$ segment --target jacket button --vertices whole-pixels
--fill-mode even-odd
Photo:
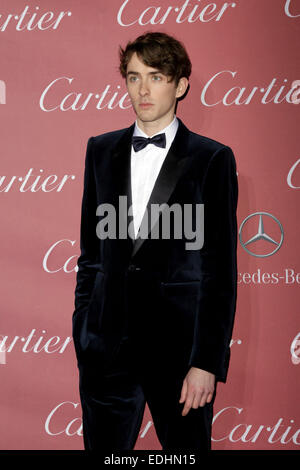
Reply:
[[[142,269],[133,264],[130,264],[128,268],[129,271],[131,272],[136,271],[140,271],[138,270]]]

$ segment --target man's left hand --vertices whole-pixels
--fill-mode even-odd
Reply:
[[[211,401],[213,396],[215,385],[215,375],[209,372],[195,367],[191,367],[183,382],[179,403],[185,402],[185,404],[182,412],[182,416],[186,416],[191,407],[194,408],[203,407],[207,403]]]

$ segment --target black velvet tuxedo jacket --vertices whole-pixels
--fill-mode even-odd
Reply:
[[[73,315],[73,337],[79,369],[88,368],[97,363],[99,372],[108,365],[118,350],[122,336],[129,333],[136,348],[136,360],[149,366],[184,367],[197,367],[215,374],[218,381],[226,382],[230,355],[230,345],[236,306],[237,276],[237,225],[236,216],[238,189],[235,159],[231,148],[207,137],[191,132],[179,119],[179,127],[171,147],[164,161],[147,205],[148,210],[151,204],[204,204],[204,243],[201,249],[186,250],[186,238],[151,238],[151,229],[147,238],[119,237],[100,239],[96,233],[96,226],[101,218],[95,214],[99,204],[111,204],[116,208],[117,221],[131,221],[126,210],[132,205],[130,169],[131,142],[134,126],[90,138],[87,143],[81,216],[80,247],[75,295],[75,309]],[[127,208],[119,210],[119,198],[127,195]]]

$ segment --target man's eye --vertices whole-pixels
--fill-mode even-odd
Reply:
[[[154,75],[153,78],[154,81],[160,81],[162,79],[161,76],[157,75]]]
[[[129,81],[132,82],[133,82],[137,81],[137,77],[135,76],[131,76],[130,78],[129,76]]]

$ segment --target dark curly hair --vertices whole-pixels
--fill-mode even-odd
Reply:
[[[192,66],[189,57],[183,44],[173,37],[165,33],[159,32],[147,32],[126,45],[125,50],[120,46],[119,50],[120,64],[119,69],[123,78],[126,78],[127,72],[127,66],[134,52],[136,52],[138,56],[143,62],[147,66],[155,68],[165,75],[171,77],[171,81],[175,80],[176,87],[181,77],[185,77],[188,79],[191,73]]]

